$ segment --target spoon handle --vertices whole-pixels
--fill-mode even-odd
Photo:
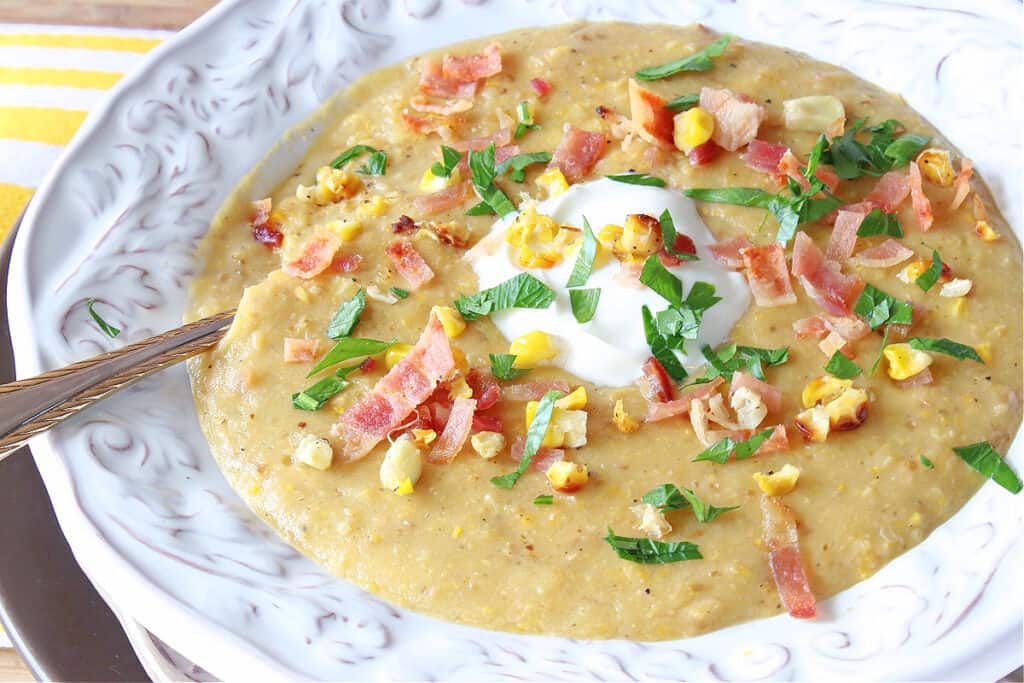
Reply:
[[[0,461],[32,437],[45,431],[81,410],[150,374],[210,349],[218,343],[233,320],[235,311],[229,311],[191,323],[114,351],[108,352],[35,377],[0,385]]]

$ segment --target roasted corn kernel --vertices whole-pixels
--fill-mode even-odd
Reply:
[[[314,201],[319,205],[331,204],[354,196],[360,189],[362,185],[361,180],[354,174],[327,166],[322,166],[316,173],[316,185],[312,194]]]
[[[868,397],[866,391],[855,388],[848,388],[837,397],[824,406],[829,422],[829,431],[846,431],[855,429],[865,422],[868,413]]]
[[[485,459],[492,459],[498,455],[504,447],[505,443],[505,438],[501,433],[490,431],[482,431],[472,435],[470,440],[472,448],[481,457]]]
[[[412,350],[413,346],[405,343],[395,343],[385,351],[385,364],[388,369],[393,367],[407,355]]]
[[[587,404],[587,393],[585,387],[580,386],[565,396],[559,399],[555,403],[555,407],[565,410],[580,410],[585,408]]]
[[[637,529],[648,537],[660,539],[673,530],[663,512],[653,505],[646,503],[642,503],[633,506],[629,509],[637,515],[639,520],[637,525]]]
[[[546,475],[553,489],[562,493],[572,493],[583,487],[589,481],[589,474],[587,466],[569,461],[557,461],[548,468]]]
[[[514,339],[510,344],[509,353],[517,356],[512,366],[518,369],[533,368],[556,357],[560,351],[550,335],[542,331],[532,331]]]
[[[388,204],[382,195],[373,195],[359,203],[356,210],[357,214],[364,217],[378,217],[384,214],[387,209]]]
[[[630,260],[644,260],[650,255],[659,252],[663,245],[660,223],[657,218],[646,214],[629,214],[626,219],[621,237],[614,244],[613,251],[619,258]]]
[[[432,442],[436,440],[437,434],[435,430],[431,429],[425,429],[415,428],[411,430],[412,437],[417,446],[421,448],[431,444]]]
[[[940,296],[950,298],[957,298],[966,296],[971,290],[973,286],[973,281],[969,279],[960,278],[956,278],[944,284],[943,284],[939,292]]]
[[[293,454],[293,459],[306,465],[321,470],[325,470],[329,468],[332,462],[334,453],[331,445],[326,439],[310,434],[305,434],[299,442]]]
[[[792,491],[796,486],[801,470],[787,463],[779,471],[775,472],[770,471],[767,473],[757,472],[752,475],[758,486],[763,493],[770,496],[779,496],[784,495]]]
[[[552,418],[552,431],[561,434],[561,441],[556,447],[580,448],[587,444],[587,427],[588,413],[583,410],[564,410],[556,408]]]
[[[380,467],[379,476],[382,485],[387,489],[398,492],[405,482],[409,482],[408,490],[412,493],[412,486],[421,476],[423,464],[422,453],[410,435],[403,434],[391,444],[385,455]]]
[[[931,148],[922,151],[917,157],[916,162],[923,176],[937,186],[948,187],[953,184],[956,176],[952,163],[950,151]]]
[[[832,95],[813,95],[783,101],[783,112],[786,129],[820,133],[824,131],[836,120],[845,117],[845,109],[842,101]]]
[[[640,423],[626,412],[622,399],[617,399],[614,405],[613,412],[613,422],[618,429],[624,433],[629,433],[636,432],[640,427]]]
[[[433,193],[438,192],[456,184],[461,181],[461,171],[456,166],[448,177],[435,175],[430,168],[425,171],[419,183],[419,190],[423,193]]]
[[[992,242],[998,240],[1000,236],[990,225],[986,220],[980,220],[976,222],[975,231],[977,235],[987,242]]]
[[[675,115],[674,120],[674,143],[677,148],[688,153],[694,148],[706,143],[712,136],[715,126],[715,119],[709,112],[699,107],[694,107],[688,110]]]
[[[794,420],[795,427],[803,434],[805,440],[813,442],[823,442],[827,439],[830,427],[829,418],[824,406],[819,405],[815,405],[799,413]]]
[[[767,415],[768,411],[767,407],[761,396],[747,387],[741,387],[732,393],[730,397],[730,404],[736,415],[738,426],[742,429],[755,429],[764,419]]]
[[[557,197],[568,190],[569,185],[562,171],[556,167],[548,169],[535,179],[536,184],[547,193],[547,197]]]
[[[353,219],[337,220],[327,223],[326,228],[337,235],[341,240],[346,242],[354,239],[362,232],[363,226],[361,221]]]
[[[888,344],[882,351],[887,361],[887,373],[893,380],[905,380],[921,372],[932,364],[933,358],[928,352],[913,348],[907,343]]]
[[[809,382],[804,388],[801,395],[801,399],[804,407],[809,408],[815,405],[829,403],[853,385],[852,380],[836,378],[830,375],[823,375]]]
[[[431,309],[431,314],[436,315],[449,339],[455,338],[462,334],[466,328],[466,324],[461,315],[454,308],[447,306],[433,306]]]
[[[559,415],[564,411],[554,408],[542,441],[541,446],[551,448],[561,447],[564,443],[565,435],[558,421]],[[534,419],[539,405],[539,401],[528,401],[525,407],[525,428],[528,430]]]

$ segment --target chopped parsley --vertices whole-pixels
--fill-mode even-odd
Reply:
[[[886,325],[881,344],[877,355],[869,371],[869,376],[873,376],[881,362],[886,346],[887,346],[890,333],[890,326]]]
[[[111,338],[115,338],[120,334],[121,330],[105,321],[94,309],[96,301],[93,297],[92,298],[87,299],[87,309],[94,322],[98,325],[102,332]]]
[[[879,176],[895,168],[903,167],[921,151],[929,142],[930,138],[918,135],[906,134],[897,137],[897,131],[903,129],[902,123],[890,118],[877,126],[865,127],[866,119],[855,120],[843,135],[833,138],[822,153],[822,162],[831,164],[840,178],[846,180],[854,179],[866,175]],[[865,143],[858,141],[856,137],[862,133],[871,133],[870,139]]]
[[[701,461],[710,461],[720,464],[725,464],[732,453],[736,460],[747,459],[753,455],[767,439],[771,437],[775,428],[770,427],[742,441],[735,441],[728,437],[722,439],[703,451],[694,458],[694,462]]]
[[[545,494],[543,495],[539,495],[534,498],[533,503],[535,505],[552,505],[554,501],[553,495],[549,494]]]
[[[617,536],[610,527],[608,533],[604,539],[620,558],[637,563],[648,564],[662,564],[680,561],[702,559],[699,549],[697,545],[687,541],[671,542],[663,542],[645,538],[637,538]]]
[[[827,363],[824,369],[831,375],[839,379],[851,379],[861,374],[862,369],[840,351],[836,351]]]
[[[654,316],[646,305],[641,308],[645,337],[653,356],[663,367],[669,376],[676,381],[681,381],[689,375],[673,351],[676,343],[676,338],[666,336],[661,332]]]
[[[662,264],[656,254],[652,254],[646,259],[639,278],[640,282],[653,290],[672,305],[677,307],[682,304],[682,282]]]
[[[492,374],[497,378],[501,380],[513,380],[529,372],[529,369],[514,368],[514,363],[517,356],[514,354],[489,354],[490,365]]]
[[[876,329],[884,324],[899,324],[910,325],[912,321],[912,308],[909,302],[900,301],[871,285],[867,284],[854,306],[854,311],[866,320],[872,329]]]
[[[951,356],[959,360],[969,359],[984,364],[984,361],[977,352],[975,348],[946,338],[931,338],[913,337],[907,340],[908,343],[913,349],[936,352]]]
[[[700,97],[698,93],[691,93],[682,95],[673,99],[666,104],[666,108],[673,112],[679,112],[688,110],[698,105]]]
[[[337,370],[336,372],[318,381],[306,389],[292,395],[292,405],[297,409],[308,411],[316,411],[322,408],[327,401],[347,387],[349,383],[345,377],[360,366],[352,366]]]
[[[507,474],[491,478],[491,483],[501,488],[512,488],[518,480],[526,471],[539,448],[548,429],[553,412],[555,401],[561,396],[561,392],[555,391],[549,391],[541,398],[533,418],[527,429],[522,455],[517,469]]]
[[[371,339],[364,339],[345,337],[337,341],[333,348],[326,353],[307,375],[308,378],[327,368],[349,360],[375,355],[386,350],[393,344],[394,340],[385,342]]]
[[[369,160],[359,167],[358,172],[367,175],[386,175],[387,153],[368,145],[357,145],[350,148],[331,161],[329,165],[336,169],[340,169],[354,159],[364,154],[370,154]]]
[[[630,173],[605,176],[609,179],[618,182],[628,184],[663,188],[667,185],[663,179],[644,173]]]
[[[434,163],[430,169],[432,174],[437,177],[450,177],[452,173],[462,158],[462,154],[453,148],[441,145],[442,161]]]
[[[366,303],[364,291],[361,287],[352,298],[341,305],[331,320],[326,331],[326,336],[335,341],[349,336],[359,320],[361,314],[365,308]]]
[[[514,133],[514,138],[517,139],[521,138],[527,130],[533,130],[540,129],[540,126],[534,122],[533,116],[528,101],[521,101],[517,106],[517,111],[518,123]]]
[[[986,441],[954,448],[954,452],[968,465],[983,475],[991,479],[1004,488],[1014,494],[1019,493],[1022,489],[1022,482],[1015,472],[991,445]]]
[[[589,223],[584,215],[583,220],[583,241],[577,254],[573,269],[566,284],[567,288],[582,287],[586,284],[592,272],[594,261],[596,257],[598,243]]]
[[[600,288],[581,288],[569,290],[570,303],[573,314],[578,323],[583,324],[591,321],[595,315],[602,291]]]
[[[934,469],[934,463],[928,458],[924,455],[922,453],[919,457],[921,464],[928,469]]]
[[[500,176],[507,172],[510,179],[520,183],[525,181],[525,169],[529,166],[535,164],[545,164],[551,161],[551,154],[547,152],[530,153],[518,154],[504,160],[495,167],[495,175]]]
[[[682,297],[682,282],[663,266],[656,255],[651,255],[645,263],[640,279],[670,303],[668,308],[654,315],[647,306],[641,307],[645,338],[653,354],[673,379],[680,381],[688,377],[674,350],[684,350],[686,340],[696,340],[705,311],[721,300],[715,293],[714,285],[701,281],[695,282],[684,301]]]
[[[713,521],[719,515],[738,508],[740,506],[718,507],[704,503],[691,489],[681,489],[670,483],[661,485],[643,495],[642,501],[655,507],[661,512],[665,512],[682,509],[689,507],[699,523],[705,523]]]
[[[665,78],[686,71],[707,71],[712,69],[714,65],[713,59],[721,56],[724,52],[732,37],[730,34],[724,34],[705,48],[688,56],[657,66],[641,69],[635,72],[635,77],[639,80],[655,80]]]
[[[915,279],[917,286],[926,292],[932,288],[940,277],[943,269],[943,265],[940,254],[937,250],[932,250],[932,260],[929,268]]]
[[[516,211],[516,207],[502,190],[495,185],[496,172],[495,165],[495,146],[492,142],[484,151],[468,150],[468,164],[474,189],[482,201],[467,212],[468,215],[478,215],[493,213],[500,217]]]
[[[789,347],[783,347],[776,349],[769,349],[729,344],[714,350],[708,344],[701,348],[702,353],[709,366],[699,382],[707,382],[720,375],[731,382],[734,371],[749,370],[752,376],[762,381],[765,379],[764,366],[777,366],[789,361]]]
[[[865,216],[857,230],[857,237],[869,237],[882,235],[899,238],[903,237],[904,233],[896,215],[891,213],[884,213],[879,208],[874,208]]]
[[[408,290],[392,286],[389,291],[394,295],[400,299],[405,299],[410,296],[411,292]]]
[[[465,320],[475,320],[496,311],[514,308],[546,309],[555,300],[555,292],[541,281],[527,273],[521,273],[491,288],[469,296],[461,295],[453,304]]]
[[[675,244],[677,237],[677,232],[675,228],[674,221],[668,209],[665,209],[659,217],[659,222],[665,251],[672,256],[685,261],[699,260],[697,255],[693,253],[678,252],[675,248]]]

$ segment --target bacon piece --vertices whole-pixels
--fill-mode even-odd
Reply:
[[[258,242],[270,248],[280,247],[283,241],[283,234],[270,219],[272,208],[272,198],[265,198],[252,203],[253,215],[250,221],[252,237]]]
[[[744,268],[744,262],[741,253],[742,249],[750,248],[754,246],[746,236],[738,236],[725,241],[707,246],[715,261],[727,268],[738,270]]]
[[[793,154],[791,150],[787,149],[780,160],[777,171],[781,174],[796,180],[805,191],[810,187],[810,183],[800,170],[801,166],[806,166],[806,162]],[[823,183],[831,192],[835,192],[840,180],[835,171],[829,166],[819,164],[814,173],[815,177]]]
[[[398,220],[391,224],[392,232],[396,234],[402,234],[420,229],[419,227],[411,217],[403,214],[399,216]]]
[[[432,314],[424,331],[411,351],[377,382],[373,389],[344,412],[332,430],[340,442],[341,460],[347,462],[358,460],[366,456],[386,435],[402,425],[410,414],[433,394],[439,382],[448,378],[456,367],[448,338],[438,317]]]
[[[792,289],[782,244],[774,243],[769,245],[748,247],[740,250],[746,275],[756,302],[760,307],[774,307],[796,303],[797,299]]]
[[[367,357],[359,366],[360,371],[365,372],[371,372],[375,369],[378,364],[378,360],[372,357]]]
[[[777,414],[781,412],[782,404],[782,395],[781,391],[769,384],[758,379],[743,371],[734,371],[729,393],[730,398],[739,388],[746,388],[759,395],[770,413]]]
[[[934,219],[930,201],[925,194],[923,190],[923,179],[919,168],[916,163],[909,164],[909,177],[910,191],[913,208],[918,224],[922,231],[927,232],[932,226]]]
[[[688,157],[691,166],[700,166],[708,164],[718,156],[723,149],[712,139],[704,143],[695,147],[689,152]]]
[[[785,425],[780,424],[775,426],[772,433],[758,448],[754,453],[752,457],[760,456],[789,449],[789,443],[788,430]]]
[[[786,145],[767,142],[755,139],[749,142],[746,153],[740,156],[748,167],[758,171],[774,175],[778,173],[783,157],[789,150]]]
[[[508,128],[500,128],[499,130],[488,136],[479,137],[453,143],[452,147],[464,155],[470,150],[477,151],[481,151],[486,150],[492,143],[497,148],[510,144],[512,137],[512,131]]]
[[[341,245],[340,239],[332,233],[323,233],[312,238],[306,242],[300,255],[297,259],[284,263],[282,269],[286,274],[305,279],[310,279],[315,277],[326,270],[332,263],[335,255]]]
[[[313,361],[316,357],[318,353],[319,344],[318,340],[285,337],[284,341],[283,350],[283,358],[285,363],[304,363]]]
[[[434,443],[427,460],[434,464],[446,464],[451,462],[463,447],[471,432],[476,405],[476,401],[471,398],[458,397],[454,400],[450,414],[443,430]]]
[[[328,270],[335,272],[347,273],[354,272],[358,270],[363,260],[362,256],[358,254],[344,255],[340,254],[336,254],[331,263]]]
[[[496,75],[502,71],[502,65],[501,46],[496,43],[490,43],[482,52],[462,56],[444,55],[442,65],[442,77],[456,81],[467,82],[481,80]]]
[[[827,335],[829,331],[821,315],[814,315],[809,317],[797,320],[793,323],[793,327],[798,339],[820,339]]]
[[[674,387],[665,369],[657,359],[651,357],[642,365],[643,377],[641,384],[641,392],[648,401],[665,402],[671,401],[674,393]]]
[[[864,201],[870,205],[866,213],[872,208],[878,208],[887,213],[891,213],[898,208],[910,193],[910,183],[908,177],[897,171],[890,171],[883,175],[866,197]]]
[[[880,244],[862,251],[849,259],[849,263],[867,267],[877,268],[890,267],[901,263],[913,256],[914,252],[894,239],[889,238]]]
[[[485,415],[478,412],[473,416],[472,427],[472,433],[483,431],[503,432],[503,422],[501,417],[493,415]]]
[[[409,284],[412,290],[416,290],[431,280],[434,276],[434,272],[423,259],[409,240],[404,238],[400,238],[393,241],[387,246],[385,251],[399,273]]]
[[[454,135],[454,122],[452,118],[433,115],[419,116],[406,113],[402,113],[402,117],[403,123],[414,132],[420,135],[425,136],[435,133],[445,141],[449,141]]]
[[[428,215],[440,213],[462,204],[474,195],[471,183],[467,180],[453,185],[440,191],[416,198],[413,203],[418,212]]]
[[[839,210],[826,250],[826,258],[838,263],[844,263],[853,252],[857,238],[857,232],[865,217],[863,213]]]
[[[677,234],[673,245],[673,249],[676,253],[696,255],[696,246],[691,238],[684,234]],[[658,253],[658,257],[662,264],[669,268],[676,267],[685,262],[684,259],[679,258],[667,252],[664,246]],[[653,146],[648,149],[655,149]]]
[[[536,471],[542,472],[546,472],[549,467],[556,462],[564,460],[565,450],[558,448],[540,447],[531,459],[530,468]],[[518,463],[521,459],[525,444],[525,440],[521,437],[517,437],[513,442],[510,448],[510,453],[513,459]]]
[[[869,326],[860,318],[854,315],[846,316],[834,316],[826,314],[818,314],[794,322],[793,327],[799,339],[809,339],[821,340],[819,347],[826,356],[830,357],[837,351],[841,351],[851,359],[855,356],[854,342],[867,336],[871,331]]]
[[[608,141],[602,133],[594,133],[570,126],[566,131],[554,152],[548,167],[556,167],[560,169],[567,180],[572,184],[580,181],[591,172],[607,147]]]
[[[715,120],[715,127],[712,139],[721,147],[730,151],[735,151],[754,140],[765,115],[763,107],[737,96],[731,90],[702,87],[700,94],[700,107],[712,114]]]
[[[530,85],[540,98],[546,97],[552,91],[552,85],[546,79],[537,77],[530,80]]]
[[[419,91],[425,94],[438,97],[447,97],[470,98],[474,97],[479,89],[480,83],[476,80],[465,81],[444,76],[442,64],[435,59],[424,59],[421,63],[420,80],[418,86]]]
[[[678,399],[666,402],[648,402],[647,407],[646,421],[653,422],[662,420],[677,416],[684,416],[689,414],[692,401],[700,401],[715,393],[724,382],[723,377],[717,376],[710,382],[694,385],[683,391]]]
[[[674,127],[673,114],[666,106],[666,100],[652,91],[642,86],[635,80],[631,78],[628,82],[628,90],[631,118],[636,132],[647,141],[665,146],[674,148]]]
[[[792,511],[777,498],[763,495],[761,501],[763,528],[763,539],[768,549],[768,561],[782,602],[791,616],[798,618],[813,618],[816,614],[816,601],[809,584],[801,555],[796,521]]]
[[[423,96],[416,96],[410,99],[410,105],[414,110],[425,113],[436,114],[442,116],[449,116],[467,111],[472,108],[473,104],[471,100],[463,99],[445,99],[441,101],[435,101]]]
[[[951,210],[957,210],[962,204],[970,192],[970,179],[973,174],[973,164],[970,158],[961,158],[961,168],[954,182],[955,192],[954,197],[951,203]]]
[[[471,387],[473,396],[477,399],[477,411],[484,411],[493,407],[501,399],[501,390],[500,386],[491,373],[471,368],[467,374],[466,379],[467,383]]]
[[[798,232],[794,241],[792,270],[794,275],[798,278],[809,296],[826,312],[838,316],[852,316],[852,308],[864,287],[864,281],[855,275],[844,275],[837,264],[827,259],[805,232]]]
[[[506,400],[515,401],[527,401],[540,400],[549,391],[559,391],[567,395],[571,390],[569,383],[563,380],[539,380],[535,381],[506,385],[502,388],[502,395]]]
[[[895,381],[894,384],[901,389],[908,389],[920,386],[928,385],[932,383],[934,378],[929,367],[924,369],[924,370],[904,380]]]

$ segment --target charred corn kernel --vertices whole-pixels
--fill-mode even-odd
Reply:
[[[917,374],[930,366],[934,359],[928,352],[913,348],[907,343],[888,344],[882,351],[887,361],[887,373],[893,380],[905,380]]]
[[[580,386],[565,396],[559,399],[555,403],[555,407],[565,410],[580,410],[585,408],[587,404],[587,393],[585,387]]]
[[[317,183],[313,193],[314,200],[319,206],[337,202],[355,195],[361,187],[361,180],[354,174],[327,166],[323,166],[317,171],[316,178]]]
[[[640,423],[626,412],[624,406],[623,401],[620,399],[615,402],[613,410],[613,422],[618,429],[624,433],[629,433],[636,432],[640,427]]]
[[[519,248],[517,259],[519,265],[525,268],[552,268],[563,260],[563,254],[558,250],[552,249],[540,251],[535,251],[528,245],[524,245]]]
[[[768,413],[767,407],[761,396],[747,387],[741,387],[732,393],[730,400],[730,404],[737,417],[737,423],[741,429],[753,429],[760,425]]]
[[[585,446],[587,442],[587,425],[588,413],[583,410],[562,410],[556,408],[552,420],[551,432],[561,434],[561,442],[557,447],[579,448]]]
[[[525,246],[529,240],[531,233],[530,225],[517,221],[513,222],[506,231],[505,238],[506,243],[513,246]]]
[[[385,364],[388,369],[393,367],[407,355],[412,350],[413,346],[409,344],[401,343],[395,343],[385,351]]]
[[[415,484],[422,474],[423,460],[422,454],[411,436],[407,434],[403,434],[391,444],[386,453],[380,467],[379,474],[380,482],[384,487],[397,493],[406,482],[410,483],[409,492],[412,492],[411,484]]]
[[[490,431],[482,431],[472,435],[470,440],[472,449],[481,457],[485,459],[492,459],[498,455],[503,449],[505,445],[505,438],[501,433]]]
[[[462,334],[466,328],[466,324],[461,315],[454,308],[447,306],[432,306],[431,313],[437,317],[449,339],[455,338]]]
[[[916,162],[923,176],[933,184],[944,187],[952,186],[956,176],[952,163],[950,151],[931,148],[922,151],[918,156]]]
[[[956,278],[944,284],[943,284],[939,292],[940,296],[948,298],[958,298],[966,296],[971,290],[973,286],[973,281],[969,279],[960,278]]]
[[[605,224],[598,232],[596,236],[599,242],[606,245],[611,246],[622,236],[624,229],[623,227],[615,224]]]
[[[372,299],[382,303],[391,304],[397,303],[399,300],[397,296],[390,292],[386,292],[382,290],[376,285],[370,285],[366,287],[366,295]]]
[[[556,166],[545,171],[535,179],[536,184],[547,193],[547,197],[556,197],[567,191],[569,186],[567,181],[562,171]]]
[[[346,220],[338,220],[327,223],[326,228],[337,235],[343,241],[350,241],[356,238],[362,232],[363,226],[362,221],[352,219]]]
[[[898,279],[907,284],[913,284],[919,276],[923,274],[930,266],[930,261],[916,260],[905,266],[897,275]]]
[[[671,532],[672,528],[662,511],[653,505],[646,503],[642,503],[633,506],[630,508],[633,513],[637,515],[638,519],[637,529],[648,537],[660,539]]]
[[[986,220],[978,220],[975,227],[975,231],[977,235],[987,242],[992,242],[998,240],[1000,236],[990,225]]]
[[[569,461],[559,461],[554,463],[548,468],[546,475],[553,489],[562,493],[572,493],[583,487],[589,481],[589,474],[587,466]]]
[[[992,363],[992,351],[990,343],[982,343],[975,346],[976,351],[986,364]]]
[[[310,293],[302,286],[297,286],[294,290],[294,294],[295,298],[304,303],[310,303],[311,299]]]
[[[820,133],[825,131],[831,123],[841,118],[845,118],[845,109],[841,100],[831,95],[813,95],[783,101],[783,112],[785,125],[787,129]]]
[[[866,391],[855,388],[848,388],[837,397],[824,406],[829,422],[829,431],[846,431],[858,428],[866,419],[868,412],[868,397]]]
[[[809,382],[802,391],[801,397],[804,408],[809,408],[815,405],[827,403],[835,399],[853,384],[852,380],[836,378],[830,375],[823,375]]]
[[[564,445],[565,435],[559,423],[559,416],[563,411],[555,408],[553,412],[543,439],[541,444],[543,447],[554,448],[562,447]],[[539,403],[538,401],[529,401],[525,407],[525,428],[528,430],[534,419]]]
[[[388,202],[380,195],[375,195],[359,203],[356,210],[357,214],[364,217],[378,217],[384,214],[388,206]]]
[[[712,136],[715,126],[715,119],[709,112],[699,107],[694,107],[688,110],[675,115],[674,120],[674,143],[677,148],[688,153],[694,148],[708,141]]]
[[[436,439],[437,435],[436,431],[432,429],[421,429],[417,428],[411,430],[413,440],[418,447],[424,447],[432,443]]]
[[[319,470],[325,470],[329,468],[333,459],[333,448],[326,439],[310,434],[305,434],[299,442],[293,454],[294,460]]]
[[[464,352],[461,348],[452,345],[451,349],[456,369],[464,374],[468,372],[469,368],[468,361]]]
[[[393,490],[397,495],[404,496],[412,494],[414,491],[414,483],[411,478],[406,478]]]
[[[468,384],[465,377],[460,376],[449,383],[449,395],[451,399],[460,398],[468,398],[472,397],[472,389]]]
[[[779,471],[775,472],[770,471],[767,473],[757,472],[752,475],[758,486],[763,493],[770,496],[779,496],[784,495],[792,491],[796,486],[801,470],[787,463]]]
[[[425,171],[419,183],[419,190],[424,193],[431,193],[438,192],[458,183],[461,179],[461,172],[457,166],[452,171],[449,177],[435,175],[430,167]]]
[[[512,366],[517,369],[532,368],[556,357],[560,351],[550,335],[542,331],[532,331],[514,339],[510,344],[509,353],[517,356]]]
[[[625,221],[622,234],[613,247],[613,252],[622,259],[641,260],[661,250],[663,244],[660,223],[655,217],[645,214],[629,214]]]
[[[813,442],[823,442],[827,439],[830,427],[829,418],[824,406],[816,405],[801,412],[794,418],[794,424],[799,431],[804,435],[805,440]]]

